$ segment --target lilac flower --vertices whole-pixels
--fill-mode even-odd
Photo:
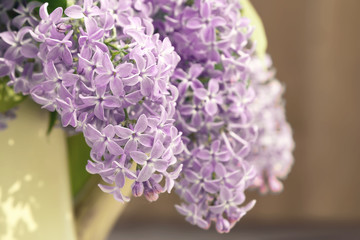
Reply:
[[[128,77],[129,76],[131,72],[133,67],[131,63],[127,63],[119,64],[115,69],[112,63],[108,54],[105,54],[102,63],[102,67],[98,68],[97,72],[98,74],[97,78],[95,80],[95,84],[100,87],[108,84],[109,83],[110,88],[112,92],[116,95],[120,96],[124,95],[124,88],[122,78]]]
[[[187,73],[183,70],[181,68],[177,68],[174,73],[173,78],[181,80],[181,83],[178,85],[179,91],[180,96],[185,96],[185,94],[192,81],[197,80],[197,79],[203,71],[205,69],[199,64],[192,64],[189,69],[189,73]]]
[[[106,93],[106,86],[101,86],[103,87],[97,87],[95,90],[96,95],[94,96],[90,95],[86,96],[80,95],[80,99],[81,99],[83,103],[82,108],[93,107],[94,107],[94,113],[97,118],[101,120],[105,120],[105,109],[113,109],[119,107],[120,107],[120,103],[118,99],[114,96],[107,94]]]
[[[187,169],[184,170],[184,175],[186,176],[187,180],[191,182],[192,184],[191,188],[189,189],[191,194],[192,194],[192,198],[198,198],[200,191],[204,190],[210,193],[214,194],[218,191],[218,187],[216,183],[218,181],[215,181],[211,179],[211,175],[212,171],[208,168],[206,167],[202,167],[199,173],[194,172],[193,170]]]
[[[77,118],[76,109],[73,104],[72,100],[69,98],[65,99],[65,101],[61,99],[58,98],[57,100],[56,98],[57,104],[61,109],[62,117],[61,122],[62,120],[62,125],[65,127],[69,125],[73,127],[76,127],[77,123]]]
[[[104,155],[105,150],[106,150],[111,154],[118,156],[122,154],[123,153],[123,149],[117,144],[114,138],[115,137],[115,133],[114,126],[112,125],[107,125],[101,132],[96,129],[91,125],[88,125],[84,133],[88,140],[92,142],[92,152],[98,155]]]
[[[144,133],[148,126],[148,122],[146,117],[143,113],[139,118],[133,130],[128,128],[125,128],[121,126],[116,126],[115,129],[116,134],[122,139],[127,141],[125,146],[126,152],[127,150],[128,149],[137,149],[139,143],[146,147],[151,147],[153,143],[153,138],[152,136],[148,134],[144,134]]]
[[[45,33],[51,26],[55,26],[59,22],[61,18],[63,13],[63,9],[60,7],[56,8],[49,16],[47,9],[48,3],[44,3],[40,8],[39,13],[41,20],[41,21],[38,26],[40,33]]]
[[[0,33],[0,38],[10,46],[5,52],[4,57],[9,60],[15,60],[22,57],[23,56],[27,58],[33,58],[35,57],[38,50],[36,46],[30,42],[32,40],[28,39],[24,39],[26,34],[32,29],[29,27],[24,27],[20,29],[18,33],[11,32],[9,31]]]
[[[46,76],[46,81],[45,81],[38,85],[41,86],[46,90],[50,90],[59,89],[61,85],[66,86],[70,86],[76,81],[79,79],[79,76],[70,72],[66,72],[61,69],[59,73],[53,61],[50,61],[46,64],[44,64],[44,72]]]
[[[202,39],[204,42],[209,43],[214,42],[216,37],[215,34],[215,29],[222,26],[226,25],[226,20],[220,16],[216,16],[212,17],[211,11],[211,6],[210,2],[202,1],[200,5],[199,17],[195,16],[188,19],[187,19],[186,23],[186,27],[189,29],[196,30],[200,30]]]
[[[207,90],[203,88],[195,88],[194,91],[194,95],[201,100],[205,101],[205,107],[206,113],[210,115],[211,116],[215,115],[218,111],[218,104],[222,104],[223,99],[222,98],[222,97],[218,95],[219,89],[219,84],[216,79],[211,79],[209,82],[208,90]]]
[[[82,34],[79,38],[79,44],[81,48],[81,53],[85,55],[85,56],[89,56],[91,55],[90,51],[95,49],[96,47],[100,48],[103,52],[107,52],[109,50],[108,49],[104,43],[100,41],[103,37],[104,33],[104,30],[98,27],[97,22],[92,18],[86,18],[84,19],[86,30],[88,32],[86,32],[82,30]]]
[[[79,69],[79,74],[83,75],[89,82],[93,81],[94,79],[95,70],[101,67],[104,56],[104,52],[102,52],[100,48],[96,48],[95,52],[91,58],[91,60],[80,54],[78,54],[79,60],[78,71]]]
[[[210,150],[206,149],[200,149],[197,154],[197,157],[200,159],[211,162],[214,168],[214,170],[218,169],[222,167],[221,162],[225,162],[229,161],[231,156],[230,155],[226,148],[224,148],[220,149],[221,140],[216,140],[214,141],[213,141],[211,145]]]
[[[39,2],[37,2],[33,1],[35,2],[30,2],[25,6],[20,3],[17,9],[13,9],[15,12],[19,14],[19,15],[15,17],[12,21],[15,26],[19,28],[20,28],[27,22],[33,27],[35,27],[38,23],[38,19],[34,16],[33,11],[41,5]]]
[[[192,224],[199,226],[200,228],[207,229],[210,227],[210,224],[202,218],[201,214],[196,204],[193,204],[188,206],[182,205],[177,205],[175,206],[178,212],[185,216],[186,216],[186,220],[190,222]]]
[[[78,5],[69,6],[65,11],[65,14],[70,17],[74,19],[78,19],[86,17],[95,16],[100,14],[100,9],[95,5],[94,4],[93,0],[84,0],[84,4],[83,7],[82,7]]]
[[[72,42],[68,39],[70,39],[73,33],[73,31],[69,31],[66,35],[62,40],[54,39],[48,38],[50,39],[46,39],[46,42],[51,49],[47,55],[47,60],[51,60],[53,61],[59,58],[59,60],[64,62],[67,66],[72,65],[73,60],[72,55],[69,48],[71,48],[72,44]]]
[[[152,148],[152,149],[149,156],[139,151],[134,151],[130,153],[130,155],[134,161],[140,165],[144,166],[143,167],[138,176],[137,181],[139,182],[143,182],[148,180],[155,171],[162,172],[166,170],[168,166],[168,162],[165,160],[161,158],[163,154],[165,149],[161,142],[157,141]]]
[[[133,56],[133,57],[136,63],[136,67],[137,73],[131,77],[124,79],[124,83],[128,86],[132,86],[140,82],[141,89],[141,93],[145,96],[149,97],[150,96],[153,89],[152,87],[153,83],[150,77],[153,77],[156,73],[156,69],[155,64],[151,62],[151,58],[145,59],[144,58],[144,57],[137,53],[136,52]]]

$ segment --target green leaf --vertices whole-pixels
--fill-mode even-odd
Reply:
[[[47,134],[48,135],[50,134],[53,128],[54,127],[57,120],[58,115],[56,111],[52,112],[49,112],[49,121],[48,125]]]
[[[36,1],[44,3],[47,2],[49,3],[48,9],[49,13],[51,12],[58,7],[62,7],[64,10],[67,6],[67,1],[65,0],[28,0],[29,2],[32,1]]]
[[[6,85],[9,79],[8,77],[3,77],[5,78],[0,78],[0,112],[2,113],[7,111],[16,106],[23,101],[26,97],[20,94],[16,94],[12,88]]]
[[[75,198],[80,191],[84,186],[89,179],[91,175],[86,171],[86,164],[90,157],[90,148],[85,141],[83,134],[76,134],[78,135],[71,136],[67,138],[68,157],[69,161],[71,188],[72,196]]]

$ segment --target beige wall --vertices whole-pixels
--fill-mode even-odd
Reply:
[[[278,72],[278,78],[287,85],[286,97],[288,118],[293,127],[297,146],[295,151],[296,163],[285,185],[285,191],[280,195],[273,195],[262,197],[252,194],[259,200],[257,205],[242,222],[285,220],[299,221],[306,220],[343,220],[360,222],[360,144],[360,25],[360,0],[252,0],[255,6],[263,19],[269,40],[269,49]],[[143,199],[134,199],[128,206],[120,221],[183,221],[173,208],[173,204],[178,201],[176,197],[163,194],[158,202],[150,204]]]

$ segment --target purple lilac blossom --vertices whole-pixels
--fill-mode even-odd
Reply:
[[[263,191],[269,184],[272,191],[281,190],[276,188],[277,177],[282,178],[286,176],[292,163],[292,138],[290,129],[284,117],[283,105],[274,103],[281,100],[281,92],[277,94],[276,99],[266,97],[266,90],[277,84],[281,86],[276,80],[264,87],[258,83],[260,76],[269,80],[268,66],[259,65],[254,50],[255,46],[250,40],[252,29],[249,19],[242,17],[240,4],[234,0],[201,0],[187,1],[149,0],[153,5],[154,25],[162,37],[168,37],[174,44],[176,51],[180,54],[181,60],[172,78],[172,82],[180,89],[176,113],[176,126],[183,134],[185,149],[179,158],[183,166],[182,174],[175,184],[177,192],[183,200],[182,205],[176,205],[176,209],[191,223],[205,229],[209,228],[213,220],[219,233],[227,232],[255,205],[255,200],[245,203],[244,190],[255,187]],[[273,127],[276,123],[283,131],[276,131]],[[267,118],[261,106],[266,107],[268,111]],[[266,144],[267,152],[258,151]]]
[[[255,122],[259,127],[259,135],[257,140],[252,147],[252,150],[247,159],[250,163],[254,165],[257,171],[257,175],[253,183],[252,187],[258,188],[261,193],[265,193],[269,191],[274,192],[279,192],[283,190],[283,185],[280,179],[284,179],[287,176],[294,161],[292,153],[294,149],[294,143],[291,128],[286,120],[284,102],[282,95],[284,91],[283,85],[275,78],[275,74],[272,68],[272,62],[269,55],[265,59],[261,59],[254,57],[251,62],[251,78],[255,86],[257,97],[250,107],[256,113]]]
[[[285,118],[282,96],[283,86],[275,79],[269,58],[263,60],[255,56],[254,45],[250,40],[252,29],[250,21],[241,15],[241,6],[237,0],[129,0],[125,1],[111,0],[83,0],[83,4],[71,6],[66,9],[57,8],[51,13],[47,13],[47,3],[39,8],[40,19],[33,11],[39,4],[17,5],[15,12],[19,14],[0,36],[0,77],[10,76],[9,85],[14,87],[15,92],[30,96],[47,110],[60,112],[62,126],[72,126],[77,132],[83,132],[87,142],[92,148],[87,168],[90,173],[99,174],[108,185],[98,185],[103,191],[114,195],[115,199],[122,202],[130,200],[120,192],[126,178],[133,179],[132,192],[135,197],[143,195],[150,201],[156,201],[160,192],[170,192],[174,185],[184,203],[175,207],[191,223],[205,229],[214,221],[219,233],[227,232],[255,205],[255,199],[245,204],[245,189],[256,188],[262,192],[271,191],[276,192],[282,189],[281,179],[285,178],[293,162],[292,151],[294,146],[290,127]],[[136,163],[136,171],[131,168]]]
[[[241,7],[238,1],[206,1],[202,0],[188,1],[173,1],[156,0],[151,1],[154,7],[154,25],[163,37],[168,37],[174,44],[176,51],[180,54],[181,60],[172,78],[173,84],[177,86],[180,94],[177,101],[176,118],[176,127],[183,132],[183,140],[186,148],[179,158],[183,166],[182,174],[175,184],[177,192],[184,201],[181,205],[176,206],[177,210],[191,223],[205,229],[209,228],[213,220],[219,233],[229,232],[236,222],[254,206],[255,200],[246,203],[244,191],[251,185],[256,175],[256,168],[245,159],[251,150],[251,145],[257,140],[258,128],[253,122],[253,113],[249,108],[250,104],[254,101],[256,94],[250,82],[250,71],[249,64],[254,50],[248,47],[252,29],[248,19],[242,17],[240,11]]]
[[[84,0],[82,4],[72,6],[64,10],[60,7],[49,13],[47,9],[48,3],[40,5],[33,3],[26,6],[20,5],[15,12],[19,14],[11,27],[0,34],[0,43],[7,47],[0,54],[0,64],[1,74],[10,78],[9,85],[14,87],[15,91],[31,96],[33,100],[49,111],[58,111],[63,127],[72,126],[77,132],[83,132],[87,143],[91,148],[91,158],[88,162],[87,169],[91,174],[99,174],[106,183],[98,185],[104,192],[111,193],[119,201],[129,201],[129,197],[123,195],[121,191],[126,178],[134,180],[133,189],[135,197],[144,194],[149,201],[157,200],[159,194],[166,191],[170,192],[182,168],[177,162],[176,157],[183,149],[181,134],[173,125],[178,89],[169,81],[180,59],[168,39],[160,40],[159,35],[154,33],[154,28],[151,22],[149,5],[140,1],[92,0]],[[32,10],[39,6],[39,17],[34,17]],[[29,16],[24,20],[23,15]]]

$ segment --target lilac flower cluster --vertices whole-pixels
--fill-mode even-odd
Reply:
[[[273,79],[272,84],[259,84],[260,79],[270,80],[269,73],[261,60],[257,60],[254,50],[255,45],[250,39],[253,30],[248,19],[241,16],[241,6],[238,1],[228,0],[209,1],[205,0],[181,1],[149,0],[154,6],[154,25],[163,37],[169,37],[174,44],[176,51],[180,54],[181,60],[172,78],[172,82],[180,89],[176,114],[176,126],[183,134],[183,140],[186,147],[180,158],[184,169],[176,185],[176,191],[185,202],[175,207],[191,223],[207,230],[213,220],[219,233],[228,232],[255,204],[254,200],[245,204],[245,190],[249,188],[264,188],[265,184],[274,184],[276,177],[285,177],[289,170],[292,160],[292,137],[285,119],[282,105],[274,102],[280,101],[281,91],[276,95],[276,99],[267,97],[267,89],[279,83]],[[276,121],[283,130],[283,134],[268,125],[274,126]],[[263,146],[268,138],[267,152],[257,150]],[[263,109],[267,108],[270,116],[266,119]],[[282,142],[273,143],[282,138]]]
[[[144,195],[150,201],[156,200],[159,193],[166,191],[170,192],[183,166],[178,164],[174,167],[177,161],[175,156],[182,151],[181,133],[175,128],[173,119],[178,92],[176,88],[169,80],[180,59],[168,39],[160,40],[158,34],[153,34],[154,29],[149,17],[150,5],[140,1],[84,0],[83,4],[70,6],[64,11],[59,7],[49,14],[46,3],[39,8],[39,17],[35,17],[31,12],[40,5],[32,2],[26,7],[20,4],[14,11],[19,15],[12,20],[13,27],[0,34],[2,49],[7,49],[1,56],[0,63],[1,75],[10,77],[9,85],[17,92],[31,95],[33,100],[49,111],[58,111],[63,127],[72,126],[77,132],[83,132],[86,140],[91,148],[91,159],[86,167],[90,173],[99,174],[108,185],[99,185],[103,191],[113,194],[116,199],[122,202],[130,199],[121,193],[126,178],[134,180],[132,188],[134,196]]]
[[[161,192],[170,192],[174,186],[183,203],[175,207],[191,223],[207,230],[214,221],[219,233],[227,232],[255,205],[255,200],[246,202],[245,191],[253,187],[264,193],[268,191],[278,192],[283,188],[279,179],[286,178],[293,161],[292,151],[294,147],[290,125],[286,121],[282,98],[283,86],[275,79],[269,56],[263,59],[256,56],[255,45],[250,39],[253,29],[250,20],[242,16],[239,0],[85,0],[66,9],[58,8],[49,14],[46,3],[42,5],[33,1],[26,6],[6,2],[0,21],[0,29],[8,29],[0,33],[0,77],[8,77],[15,92],[30,96],[45,109],[58,112],[63,126],[72,128],[77,132],[82,132],[91,149],[91,158],[87,165],[87,171],[93,174],[99,174],[108,185],[98,185],[104,192],[111,193],[119,202],[130,201],[121,191],[127,178],[133,180],[132,193],[135,197],[143,195],[150,201],[155,201]],[[15,6],[12,12],[18,15],[7,24],[7,13]]]
[[[247,158],[247,161],[254,165],[257,171],[252,187],[258,188],[261,193],[265,193],[269,191],[274,192],[279,192],[283,190],[283,185],[279,179],[284,179],[289,172],[294,160],[292,153],[294,149],[294,143],[290,126],[286,121],[282,96],[284,88],[278,80],[274,76],[274,72],[271,68],[273,63],[268,55],[264,60],[256,57],[252,58],[250,66],[251,68],[251,78],[255,86],[257,98],[255,99],[250,107],[256,114],[254,122],[259,126],[259,135],[257,140],[253,146],[251,152]]]
[[[256,141],[258,133],[257,125],[253,123],[253,115],[249,108],[255,97],[255,92],[250,82],[250,70],[249,65],[253,51],[249,48],[252,29],[249,24],[249,20],[242,17],[240,11],[241,7],[238,1],[206,1],[202,0],[188,1],[169,1],[153,0],[155,25],[159,32],[170,38],[181,57],[181,61],[171,80],[179,89],[178,107],[176,113],[176,126],[184,135],[183,139],[186,146],[185,150],[181,155],[183,170],[180,179],[176,185],[177,194],[186,202],[175,207],[189,222],[207,230],[213,220],[219,232],[228,232],[241,217],[254,206],[255,200],[245,203],[245,196],[244,191],[251,185],[256,173],[254,166],[245,160],[251,149],[251,145]]]

